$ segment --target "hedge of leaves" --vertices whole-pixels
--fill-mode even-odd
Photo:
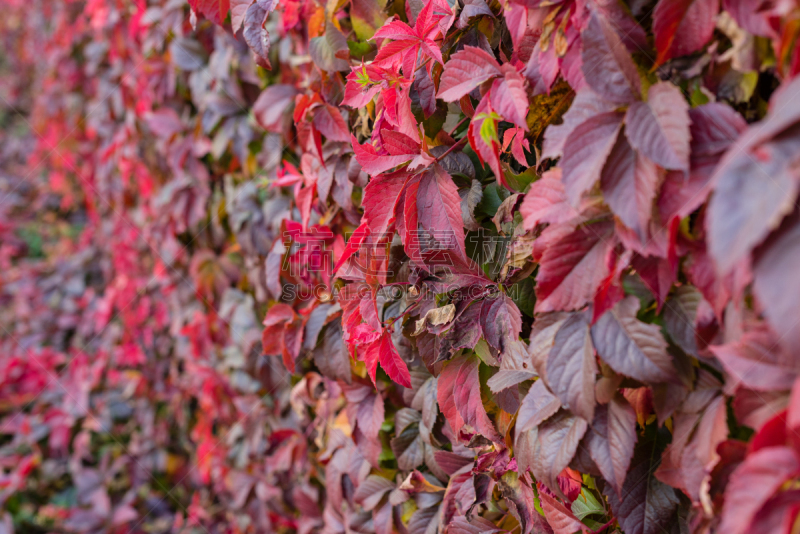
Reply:
[[[799,4],[791,0],[78,0],[2,0],[0,68],[0,533],[484,533],[794,533],[800,528],[800,316],[800,101]]]

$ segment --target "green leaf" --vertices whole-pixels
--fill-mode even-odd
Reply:
[[[581,489],[581,493],[578,497],[572,504],[572,511],[576,517],[588,525],[585,520],[586,517],[592,515],[605,515],[605,510],[602,505],[597,499],[591,491],[584,487]]]
[[[517,191],[524,192],[532,182],[536,180],[539,176],[534,167],[530,167],[521,173],[518,174],[514,173],[510,166],[504,162],[503,165],[506,179],[509,185]]]
[[[512,299],[522,313],[532,318],[533,316],[535,302],[534,277],[528,277],[511,286],[509,293]]]
[[[350,54],[352,59],[363,60],[365,56],[371,53],[374,49],[371,43],[364,41],[352,41],[348,40],[347,43]],[[359,72],[358,82],[363,85],[361,74]]]

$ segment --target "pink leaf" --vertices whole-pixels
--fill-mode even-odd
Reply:
[[[445,66],[439,85],[438,97],[448,102],[456,101],[486,81],[501,74],[500,67],[495,58],[483,49],[471,46],[465,46],[463,50],[458,51],[450,57]]]
[[[716,17],[719,11],[719,0],[659,0],[653,13],[653,31],[655,38],[655,45],[657,52],[656,66],[660,65],[670,59],[680,56],[691,54],[699,50],[711,39],[716,23]]]
[[[633,147],[659,165],[668,169],[689,170],[690,145],[688,104],[681,93],[680,89],[668,82],[659,82],[650,88],[647,103],[635,102],[629,108],[626,115],[626,136]]]
[[[592,13],[589,23],[581,35],[583,47],[582,58],[583,62],[582,69],[587,84],[602,97],[616,103],[627,104],[641,99],[641,82],[636,66],[613,26],[602,14]]]
[[[571,204],[577,207],[583,194],[594,186],[600,178],[602,169],[614,145],[622,124],[623,115],[618,112],[609,112],[592,117],[574,129],[567,139],[565,146],[569,147],[561,161],[562,178],[567,196]]]

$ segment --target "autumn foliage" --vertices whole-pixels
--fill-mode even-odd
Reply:
[[[791,0],[2,0],[0,67],[0,532],[529,534],[796,533],[800,527],[800,155],[800,4]]]

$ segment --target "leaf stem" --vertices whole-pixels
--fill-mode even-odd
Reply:
[[[608,528],[616,521],[616,517],[612,517],[608,522],[596,530],[592,531],[591,530],[591,534],[598,534],[604,530]]]
[[[469,119],[470,118],[466,116],[458,122],[455,127],[454,126],[450,132],[448,132],[448,136],[452,137],[453,135],[456,131],[463,123]]]
[[[434,163],[441,161],[445,157],[452,152],[461,145],[462,148],[468,139],[466,136],[457,142],[453,145],[446,151],[435,159]]]

